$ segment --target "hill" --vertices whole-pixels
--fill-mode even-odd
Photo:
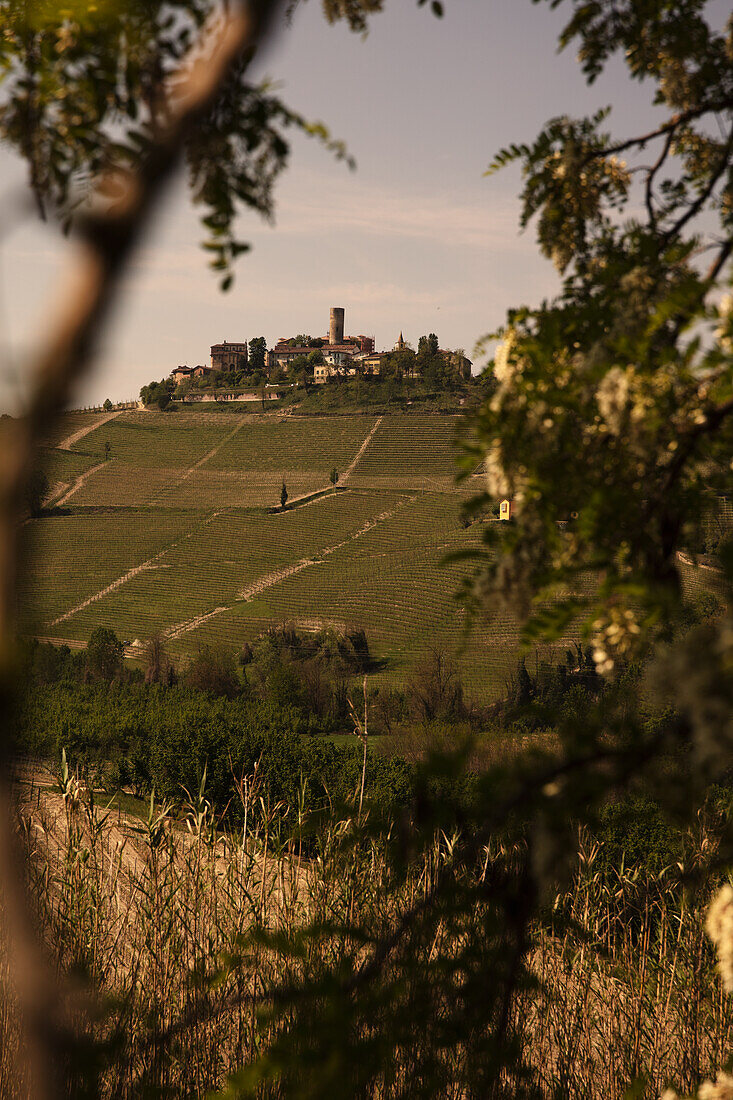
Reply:
[[[129,644],[161,632],[179,659],[208,643],[237,649],[270,625],[288,621],[313,629],[325,624],[364,628],[383,669],[376,678],[404,683],[430,650],[438,647],[453,655],[471,694],[486,700],[500,690],[516,661],[517,626],[511,612],[466,634],[466,612],[456,597],[462,566],[441,564],[446,554],[477,545],[477,532],[461,519],[461,505],[482,480],[458,487],[453,473],[458,416],[416,414],[323,416],[182,411],[174,413],[126,411],[108,419],[90,414],[69,416],[44,451],[43,460],[53,487],[49,509],[24,527],[32,565],[19,594],[23,632],[82,644],[97,625],[109,626]],[[293,506],[282,513],[278,507],[283,479]],[[335,490],[328,479],[333,467],[340,475]]]

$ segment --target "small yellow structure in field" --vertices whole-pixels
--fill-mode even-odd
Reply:
[[[507,521],[513,517],[514,507],[513,500],[505,499],[500,502],[499,515],[500,520]]]

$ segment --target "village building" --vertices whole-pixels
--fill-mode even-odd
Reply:
[[[373,352],[362,353],[354,357],[354,363],[358,372],[367,375],[380,375],[384,360],[386,357],[385,353]]]
[[[472,376],[471,372],[472,366],[472,361],[465,356],[462,352],[458,351],[453,352],[448,350],[440,349],[438,353],[458,374],[463,380],[470,380]]]
[[[224,342],[212,345],[210,349],[211,357],[211,367],[215,370],[224,372],[233,371],[240,371],[246,369],[248,362],[248,345],[246,341],[240,342]]]
[[[377,376],[382,373],[388,353],[374,351],[375,337],[366,335],[344,336],[345,310],[341,307],[331,307],[328,333],[323,337],[280,338],[272,349],[267,351],[265,362],[267,371],[279,370],[287,372],[295,359],[308,360],[315,352],[319,353],[312,364],[313,378],[316,383],[322,383],[335,376],[353,376],[357,374]],[[221,372],[246,371],[249,361],[248,345],[246,341],[230,342],[226,340],[211,346],[211,366],[179,366],[172,371],[170,378],[178,384],[187,380],[207,378]],[[470,380],[472,363],[462,352],[439,349],[438,354],[462,379]],[[413,350],[400,330],[399,337],[393,348],[393,352],[413,352],[402,359],[402,371],[406,378],[419,378],[421,373],[414,356]]]
[[[274,347],[268,354],[268,366],[271,370],[276,367],[287,370],[294,359],[311,355],[315,351],[320,351],[326,364],[338,368],[346,368],[354,357],[361,354],[368,354],[374,352],[374,338],[366,335],[344,337],[344,326],[345,310],[339,306],[330,309],[330,322],[328,334],[322,338],[316,338],[312,344],[296,344],[292,339],[280,338]],[[319,372],[319,380],[323,380],[323,372]]]

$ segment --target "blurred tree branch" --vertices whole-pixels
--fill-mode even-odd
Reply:
[[[154,143],[147,148],[137,167],[102,172],[92,209],[78,217],[75,230],[76,256],[65,283],[57,314],[31,365],[32,387],[27,414],[13,423],[10,437],[5,441],[0,466],[0,663],[3,699],[3,754],[0,783],[0,884],[5,942],[11,945],[8,961],[25,1028],[25,1057],[29,1096],[41,1100],[60,1094],[59,1063],[66,1041],[60,1021],[59,990],[34,934],[24,895],[21,863],[13,838],[9,766],[10,722],[16,685],[14,675],[15,595],[20,559],[20,518],[26,486],[33,465],[35,448],[92,361],[96,340],[112,305],[127,262],[146,230],[151,216],[181,158],[185,138],[216,101],[225,82],[243,57],[251,57],[270,31],[279,8],[278,0],[252,0],[229,5],[204,27],[175,74],[175,95],[168,93],[166,110],[159,111]]]

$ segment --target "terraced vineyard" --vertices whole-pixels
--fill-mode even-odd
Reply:
[[[326,624],[364,627],[375,655],[385,660],[380,677],[403,682],[430,649],[440,647],[454,655],[471,695],[486,699],[500,690],[516,661],[517,623],[509,612],[467,633],[466,613],[456,596],[463,566],[442,563],[447,553],[477,545],[477,529],[463,527],[461,505],[471,486],[457,486],[453,475],[457,417],[414,415],[314,418],[266,414],[183,412],[124,412],[103,423],[86,413],[67,417],[42,456],[58,504],[23,528],[34,563],[20,593],[23,632],[82,643],[98,625],[109,626],[130,645],[160,631],[179,659],[208,643],[235,649],[271,624],[291,621],[309,629]],[[284,478],[293,508],[275,512]],[[330,486],[329,473],[335,466],[341,478],[335,491]]]

